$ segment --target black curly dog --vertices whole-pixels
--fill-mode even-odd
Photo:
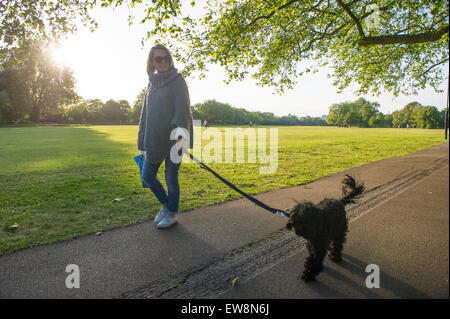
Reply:
[[[317,206],[311,202],[304,201],[296,205],[290,212],[290,219],[286,227],[288,230],[294,228],[296,234],[307,239],[307,247],[309,252],[309,256],[304,265],[304,271],[301,278],[305,281],[312,281],[323,269],[323,261],[328,249],[330,250],[329,256],[331,260],[337,262],[341,261],[341,254],[348,230],[348,221],[346,216],[345,205],[355,202],[354,197],[360,194],[364,191],[364,185],[355,181],[353,177],[349,175],[345,175],[342,189],[343,195],[341,199],[324,199]]]

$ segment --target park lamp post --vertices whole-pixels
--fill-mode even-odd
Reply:
[[[449,101],[449,93],[450,79],[450,75],[448,78],[447,99],[447,105],[445,113],[445,123],[444,127],[445,131],[445,140],[447,140],[447,136],[448,124],[449,123],[448,119]]]

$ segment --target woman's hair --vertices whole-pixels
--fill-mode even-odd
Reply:
[[[147,71],[148,75],[152,75],[155,71],[155,66],[153,58],[155,50],[164,50],[167,54],[169,58],[169,70],[173,68],[174,68],[174,64],[172,56],[169,51],[164,45],[160,44],[156,44],[156,45],[152,47],[149,53],[147,61]]]

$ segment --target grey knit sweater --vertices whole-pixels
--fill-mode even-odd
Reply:
[[[188,89],[185,81],[181,74],[175,68],[169,71],[162,73],[156,73],[150,76],[148,88],[141,114],[138,135],[138,149],[146,152],[146,157],[149,162],[155,164],[162,163],[176,141],[169,138],[172,130],[177,127],[185,129],[189,132],[189,148],[193,147],[193,124]]]

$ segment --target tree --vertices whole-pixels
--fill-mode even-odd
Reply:
[[[291,125],[289,126],[299,125],[299,121],[298,117],[289,113],[287,116],[282,116],[280,119],[280,125]]]
[[[69,122],[70,123],[87,123],[88,113],[86,106],[86,103],[83,101],[81,102],[73,105],[69,108],[67,110],[65,116],[65,120]]]
[[[146,94],[147,94],[147,88],[143,88],[140,92],[136,98],[135,102],[133,104],[133,108],[129,110],[128,117],[129,123],[132,124],[138,124],[140,119],[140,117],[144,102]]]
[[[392,118],[392,122],[394,127],[401,127],[406,126],[404,118],[404,113],[400,112],[402,111],[396,110],[398,111],[395,111],[391,114]]]
[[[393,121],[393,117],[392,114],[387,114],[385,115],[384,116],[384,127],[386,127],[390,128],[394,127]]]
[[[202,104],[198,103],[191,106],[191,110],[193,119],[195,119],[199,120],[204,119],[204,117],[199,109],[201,105]]]
[[[0,124],[5,123],[7,123],[11,121],[10,118],[10,112],[8,112],[11,107],[10,108],[11,103],[9,99],[8,95],[6,91],[0,91]]]
[[[114,124],[112,123],[119,124],[123,124],[127,122],[127,114],[130,107],[126,100],[120,100],[119,102],[109,99],[103,106],[101,110],[103,114],[104,120],[107,123]]]
[[[204,117],[201,119],[207,119],[209,123],[218,123],[229,124],[233,123],[233,119],[234,111],[232,107],[228,104],[218,102],[214,100],[207,100],[197,106],[197,111]]]
[[[330,105],[329,112],[328,116],[326,120],[327,124],[342,126],[347,126],[348,120],[350,118],[346,118],[347,112],[348,114],[351,110],[351,102],[345,102],[341,103]]]
[[[441,115],[439,111],[436,107],[432,106],[422,106],[424,107],[417,108],[415,109],[414,116],[416,124],[418,128],[427,128],[425,129],[437,128],[441,127]]]
[[[0,112],[1,122],[11,124],[28,117],[32,107],[27,85],[25,79],[25,74],[19,70],[4,70],[0,72],[0,93],[1,97],[0,102]]]
[[[392,121],[394,126],[407,127],[428,128],[426,129],[437,128],[443,128],[444,124],[444,117],[445,111],[440,111],[434,106],[423,106],[417,102],[407,103],[401,110],[392,113]]]
[[[262,124],[263,119],[260,112],[248,112],[249,116],[249,120],[242,124],[249,124],[250,120],[251,122],[252,120],[253,124]]]
[[[15,63],[25,61],[30,53],[30,46],[34,41],[45,42],[56,42],[65,35],[76,30],[76,26],[74,22],[77,17],[81,17],[81,21],[93,30],[96,26],[95,20],[90,17],[88,10],[93,7],[94,1],[66,0],[41,1],[29,0],[2,0],[0,3],[0,60],[6,59]]]
[[[263,112],[262,114],[261,112],[262,122],[261,124],[266,125],[278,125],[279,123],[279,118],[278,118],[273,114],[275,113],[269,112]]]
[[[423,106],[420,103],[416,102],[411,102],[404,106],[401,111],[403,114],[403,122],[400,126],[417,126],[415,114],[417,109]]]
[[[358,113],[356,109],[352,108],[349,112],[346,113],[343,119],[343,124],[348,127],[353,126],[360,126],[361,119],[361,115]]]
[[[378,94],[384,89],[396,95],[415,93],[429,85],[437,90],[443,79],[443,64],[448,61],[448,40],[449,28],[448,1],[372,0],[353,1],[331,0],[276,0],[272,1],[216,0],[208,1],[206,13],[200,18],[190,17],[181,0],[153,2],[146,5],[147,16],[143,21],[151,20],[156,25],[149,34],[150,38],[159,37],[162,42],[168,42],[178,59],[186,64],[185,74],[195,69],[205,71],[208,63],[220,64],[225,67],[229,80],[240,79],[249,74],[263,85],[271,85],[281,91],[285,88],[291,88],[299,76],[309,72],[314,72],[327,65],[333,69],[334,84],[341,90],[352,84],[359,84],[358,93],[372,92]],[[315,61],[312,66],[301,64],[305,60]],[[172,43],[176,38],[184,47]],[[118,4],[123,1],[111,1]],[[141,1],[130,1],[134,4]]]
[[[128,114],[130,113],[131,109],[131,107],[128,101],[126,100],[119,100],[118,102],[120,105],[120,111],[121,115],[119,124],[124,124],[128,123]]]
[[[326,121],[319,117],[313,117],[308,116],[304,117],[300,117],[299,120],[299,125],[304,126],[325,126],[327,125]]]
[[[249,123],[249,122],[252,118],[251,114],[246,110],[242,108],[232,108],[232,116],[231,123],[236,124],[240,124],[240,125]]]
[[[84,103],[87,114],[85,118],[86,122],[94,124],[95,123],[103,123],[104,121],[104,115],[102,111],[104,104],[100,99],[89,99],[82,102]]]
[[[363,98],[361,98],[354,102],[355,106],[356,107],[359,114],[360,114],[361,122],[359,123],[360,127],[370,127],[369,123],[370,119],[375,117],[379,112],[379,110],[380,106],[378,102],[370,102]]]
[[[387,123],[386,124],[385,116],[381,113],[379,113],[375,115],[371,116],[368,122],[370,128],[371,127],[386,127]]]
[[[353,102],[345,102],[337,104],[333,104],[329,109],[329,114],[326,121],[329,124],[341,126],[347,126],[372,127],[376,126],[381,127],[384,122],[384,115],[378,111],[380,106],[378,102],[371,102],[363,98],[360,98]]]
[[[75,91],[75,82],[72,71],[67,67],[55,64],[47,48],[38,47],[33,49],[29,58],[21,67],[26,74],[27,72],[26,80],[28,84],[29,93],[31,99],[32,107],[30,119],[34,122],[39,122],[42,114],[45,118],[57,113],[60,106],[74,102],[79,98]]]
[[[7,109],[3,109],[3,113],[8,112],[9,122],[13,122],[19,119],[27,118],[35,123],[41,120],[54,121],[62,120],[61,116],[60,107],[74,102],[79,98],[75,91],[75,82],[72,71],[67,67],[63,67],[55,64],[51,57],[48,47],[44,43],[35,42],[32,47],[28,47],[28,57],[24,62],[18,63],[7,59],[1,61],[0,68],[0,91],[5,91],[9,98],[10,103]]]
[[[141,23],[151,22],[151,27],[147,37],[162,42],[169,42],[175,57],[185,63],[185,75],[196,69],[202,77],[209,63],[219,64],[225,67],[229,80],[240,79],[249,74],[262,85],[271,85],[281,92],[286,88],[291,88],[300,76],[328,65],[333,69],[334,84],[341,90],[352,84],[358,84],[358,93],[372,92],[378,94],[384,89],[396,95],[416,93],[421,89],[430,86],[437,90],[443,79],[443,65],[449,60],[448,49],[449,30],[448,1],[442,0],[324,0],[275,0],[271,1],[243,0],[207,0],[205,15],[197,18],[190,16],[187,7],[196,5],[195,1],[169,0],[144,1],[140,0],[87,0],[21,1],[7,0],[0,2],[0,36],[4,43],[1,48],[12,48],[28,37],[40,35],[57,37],[73,29],[72,20],[76,12],[90,28],[95,27],[95,22],[89,15],[89,9],[97,3],[104,7],[128,4],[132,8],[140,6],[145,15]],[[130,14],[129,23],[133,24],[133,18]],[[300,62],[311,61],[311,66]],[[175,39],[184,46],[174,43]],[[48,28],[43,21],[48,21]]]

